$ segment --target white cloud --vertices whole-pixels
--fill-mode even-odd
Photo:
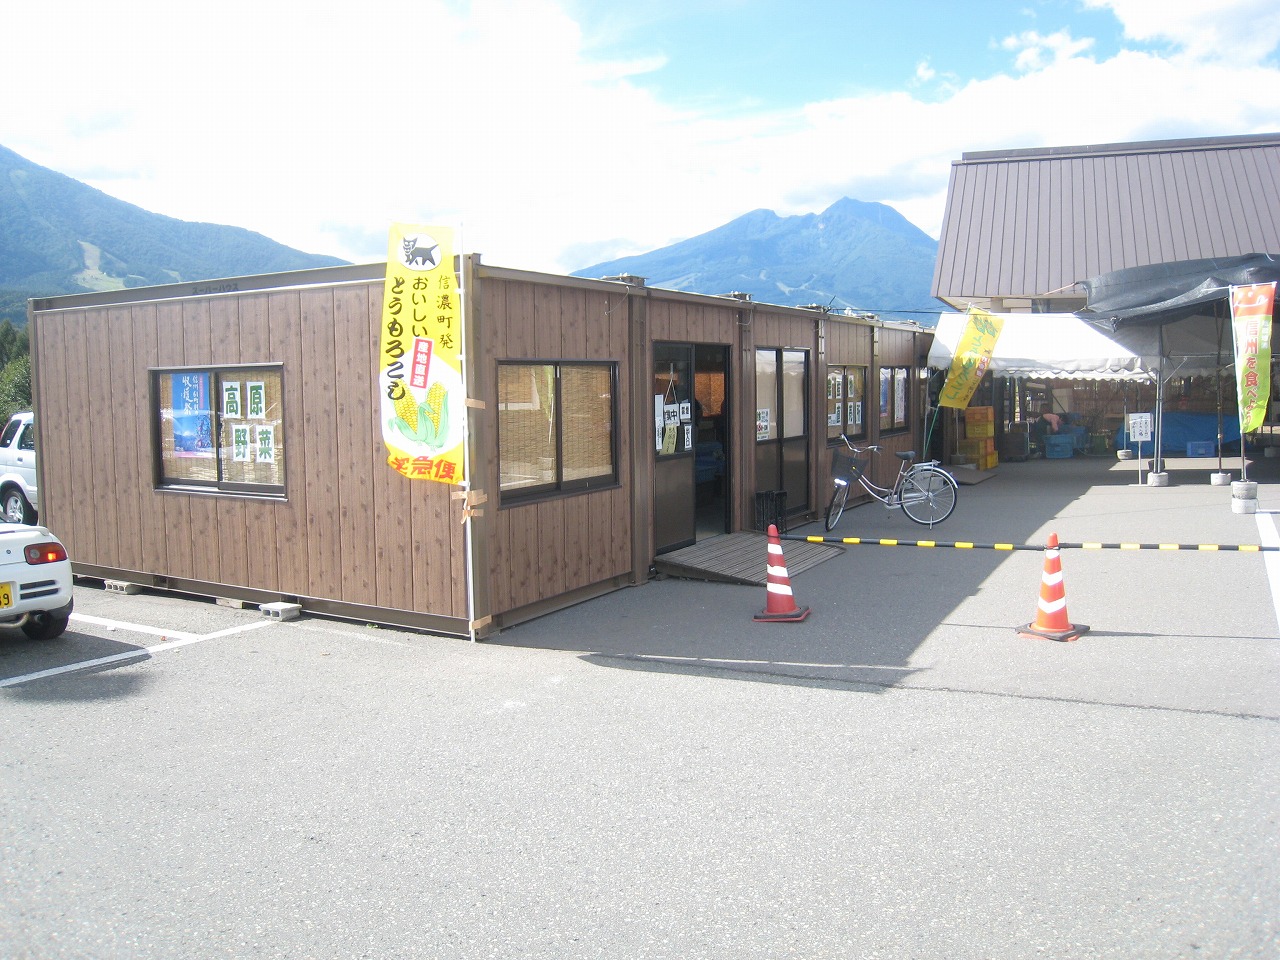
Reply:
[[[636,81],[662,60],[593,58],[578,26],[554,0],[372,0],[360,6],[326,0],[224,0],[215,14],[186,21],[171,3],[135,0],[127,8],[83,0],[0,6],[0,32],[12,38],[0,92],[0,142],[25,156],[148,209],[181,218],[242,225],[299,248],[362,260],[381,260],[388,223],[398,220],[459,224],[464,245],[490,263],[540,270],[575,270],[589,257],[640,252],[701,232],[760,206],[787,213],[817,211],[842,196],[889,202],[934,236],[940,226],[950,163],[969,150],[1280,130],[1280,71],[1263,63],[1194,52],[1194,14],[1162,22],[1163,38],[1189,46],[1175,55],[1127,51],[1105,60],[1092,59],[1090,41],[1059,32],[1020,34],[1007,45],[1017,70],[964,82],[920,63],[911,87],[772,111],[698,114],[662,103]],[[1135,39],[1146,29],[1139,0],[1109,3]],[[1224,15],[1235,24],[1246,4],[1237,2]]]
[[[1040,70],[1049,64],[1074,57],[1090,49],[1095,41],[1091,39],[1074,40],[1068,31],[1062,30],[1049,35],[1042,35],[1035,31],[1027,31],[1004,39],[1001,45],[1003,49],[1016,53],[1015,66],[1020,71]]]
[[[1126,36],[1140,42],[1169,43],[1194,60],[1231,60],[1236,62],[1257,63],[1272,53],[1280,42],[1280,7],[1272,0],[1197,0],[1193,2],[1178,0],[1085,0],[1085,6],[1096,9],[1110,9],[1123,26]]]

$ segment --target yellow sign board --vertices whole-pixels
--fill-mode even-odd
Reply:
[[[404,477],[455,484],[465,483],[466,392],[462,369],[463,323],[460,287],[454,268],[453,233],[448,227],[394,224],[390,230],[380,338],[379,385],[384,442],[388,451],[388,464]]]
[[[955,349],[950,370],[939,397],[939,406],[962,409],[967,407],[990,364],[996,343],[1003,326],[1003,319],[979,309],[970,308],[968,321]]]

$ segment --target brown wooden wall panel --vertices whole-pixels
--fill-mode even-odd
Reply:
[[[301,424],[301,466],[307,504],[305,541],[308,548],[309,572],[309,590],[313,596],[339,597],[343,570],[335,562],[340,553],[340,535],[337,525],[339,491],[337,484],[337,429],[333,418],[336,404],[332,290],[322,288],[301,290],[300,305],[303,326],[301,350],[302,392],[301,418],[294,412],[293,421]]]
[[[484,350],[478,362],[489,364],[490,396],[482,397],[496,438],[498,360],[605,360],[620,364],[617,384],[619,488],[572,494],[536,503],[500,504],[496,456],[481,477],[489,492],[491,604],[496,615],[629,573],[631,567],[630,470],[629,394],[626,375],[628,342],[627,297],[624,292],[596,291],[570,285],[484,277],[481,304]]]
[[[111,501],[116,520],[116,534],[113,565],[130,570],[140,570],[144,561],[140,523],[145,507],[141,501],[142,479],[150,474],[140,474],[137,451],[149,446],[145,416],[140,421],[137,415],[139,396],[146,397],[147,387],[145,370],[140,375],[135,366],[136,347],[131,309],[128,305],[107,309],[106,322],[109,352],[107,363],[111,407],[114,419],[114,433],[111,454]],[[97,463],[94,468],[103,468],[106,464]]]
[[[76,480],[76,456],[72,426],[85,418],[88,399],[78,368],[71,374],[71,361],[66,344],[68,318],[66,312],[54,312],[37,318],[30,331],[34,366],[33,401],[41,414],[37,421],[41,483],[38,511],[41,520],[62,538],[68,550],[75,556],[74,549],[84,543],[84,534],[74,521],[72,485]],[[54,421],[43,414],[46,409],[60,418]],[[67,424],[65,428],[50,428],[51,423]]]
[[[382,435],[372,433],[368,410],[379,405],[377,381],[367,374],[379,349],[370,332],[372,327],[366,286],[333,288],[334,383],[335,387],[334,424],[337,440],[333,470],[337,478],[337,521],[343,598],[363,597],[366,604],[376,602],[378,569],[373,552],[374,514],[379,504],[370,494],[369,481],[377,470],[391,471],[377,452],[382,448]]]
[[[137,490],[135,495],[140,509],[139,522],[140,556],[134,570],[143,571],[154,565],[159,569],[167,569],[170,538],[165,523],[164,499],[154,490],[155,459],[152,447],[152,386],[150,370],[157,365],[160,336],[158,328],[158,309],[154,303],[134,304],[131,309],[131,327],[133,335],[133,371],[136,387],[134,395],[129,398],[129,414],[136,424],[137,444],[135,450],[135,461],[137,465]]]
[[[667,299],[658,294],[649,299],[649,326],[652,339],[662,341],[719,344],[733,344],[735,335],[737,309],[741,306],[736,302],[726,302],[725,306],[698,303],[678,298]]]
[[[827,322],[826,331],[826,351],[827,363],[835,365],[870,365],[873,359],[874,329],[869,325],[844,321],[831,317]]]
[[[283,363],[283,401],[286,484],[286,503],[273,503],[277,541],[278,591],[288,595],[310,595],[310,565],[306,537],[307,498],[304,452],[299,429],[304,406],[302,359],[302,319],[300,294],[296,289],[268,294],[268,360]]]

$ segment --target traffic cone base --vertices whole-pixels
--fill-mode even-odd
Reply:
[[[810,614],[810,608],[806,607],[801,608],[796,605],[785,565],[779,533],[776,525],[770,524],[768,528],[768,554],[766,564],[767,605],[765,609],[753,617],[754,622],[801,622]]]
[[[1057,533],[1050,533],[1047,542],[1036,619],[1032,622],[1015,629],[1020,636],[1032,639],[1038,638],[1059,641],[1073,641],[1089,630],[1089,626],[1071,623],[1068,618]]]
[[[1023,626],[1015,628],[1019,636],[1030,639],[1046,639],[1058,641],[1072,641],[1089,631],[1090,626],[1079,624],[1070,625],[1070,629],[1066,631],[1049,631],[1038,629],[1034,623],[1030,623]]]

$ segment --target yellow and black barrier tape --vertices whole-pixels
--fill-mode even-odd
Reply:
[[[779,539],[805,542],[844,545],[900,546],[927,548],[945,548],[967,550],[1026,551],[1043,551],[1050,548],[1046,544],[982,543],[963,541],[904,540],[883,538],[879,539],[852,537],[837,538],[829,537],[788,535],[782,534]],[[1056,549],[1113,550],[1126,550],[1135,551],[1148,550],[1171,551],[1227,552],[1280,552],[1280,545],[1234,544],[1206,544],[1099,542],[1059,542]]]

